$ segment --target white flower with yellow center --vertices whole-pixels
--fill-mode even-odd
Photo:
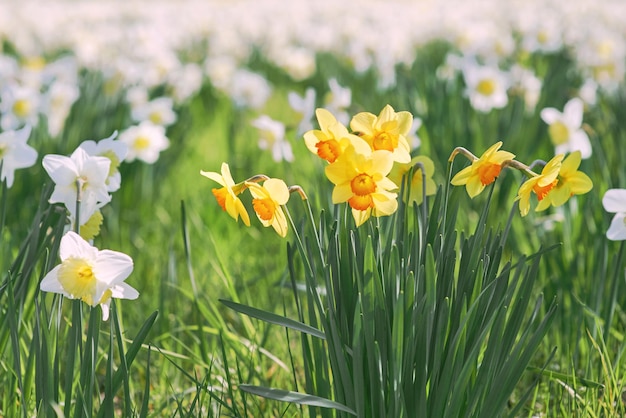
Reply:
[[[111,298],[136,299],[139,294],[134,288],[124,282],[133,270],[133,260],[126,254],[110,250],[98,250],[74,232],[69,231],[61,239],[59,253],[62,263],[53,268],[43,279],[40,285],[41,291],[57,293],[71,299],[79,299],[93,307],[101,305],[104,320],[108,320]]]
[[[119,171],[119,166],[126,156],[128,152],[128,148],[127,144],[115,139],[117,135],[117,130],[109,137],[96,142],[92,140],[82,142],[79,147],[85,150],[90,156],[100,156],[108,158],[111,162],[106,183],[108,192],[113,192],[119,190],[121,183],[121,175]]]
[[[19,85],[13,83],[5,86],[0,93],[0,127],[5,131],[21,128],[25,125],[35,126],[38,122],[41,97],[40,93],[33,88]]]
[[[120,134],[119,140],[128,146],[128,152],[124,161],[131,162],[137,159],[141,160],[149,164],[156,162],[161,152],[169,147],[169,140],[165,134],[165,127],[156,125],[149,121],[145,121],[140,124],[135,126],[131,126]]]
[[[562,154],[580,151],[583,159],[589,158],[592,154],[592,150],[590,141],[585,131],[581,128],[583,120],[583,113],[584,103],[578,98],[573,98],[565,104],[564,109],[562,113],[554,108],[545,108],[541,111],[540,115],[542,119],[548,125],[548,132],[551,140],[555,148],[555,154]]]
[[[168,97],[160,97],[132,107],[131,116],[135,122],[139,123],[148,120],[154,124],[166,127],[171,125],[178,119],[173,109],[173,99]]]
[[[271,149],[273,160],[277,162],[283,161],[292,162],[294,158],[293,152],[290,144],[285,136],[285,127],[283,123],[275,120],[266,115],[263,115],[251,122],[253,126],[260,130],[260,136],[258,144],[260,149],[264,150]]]
[[[507,90],[510,85],[509,76],[498,68],[490,66],[483,66],[479,65],[474,62],[467,62],[463,68],[463,74],[466,86],[466,93],[469,98],[472,107],[478,111],[487,113],[496,108],[498,109],[506,106],[508,102]]]
[[[95,211],[110,201],[111,197],[108,192],[106,181],[109,171],[111,162],[108,158],[99,156],[91,156],[83,149],[79,147],[74,151],[70,157],[52,154],[44,156],[42,163],[44,168],[55,183],[55,187],[49,201],[51,203],[63,203],[72,217],[76,218],[76,201],[80,197],[80,212],[79,225],[82,225],[89,220]]]

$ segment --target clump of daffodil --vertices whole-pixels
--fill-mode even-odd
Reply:
[[[581,162],[582,156],[579,150],[568,155],[562,162],[558,173],[556,185],[540,201],[536,208],[536,211],[541,211],[546,209],[551,206],[559,206],[564,204],[571,197],[575,195],[585,194],[591,190],[593,186],[591,179],[584,173],[577,170]]]
[[[348,132],[348,129],[334,117],[330,111],[319,107],[315,112],[320,128],[319,130],[310,130],[304,134],[304,140],[307,147],[312,153],[316,154],[321,158],[332,164],[339,157],[348,146],[353,146],[360,152],[366,151],[369,147],[362,139],[355,135]]]
[[[227,163],[222,163],[221,169],[221,173],[200,171],[200,174],[221,184],[222,188],[213,188],[212,192],[217,200],[221,208],[228,213],[237,222],[240,216],[245,226],[250,226],[250,221],[249,216],[242,202],[237,196],[247,188],[245,182],[235,184],[231,174]]]
[[[133,270],[133,260],[127,255],[120,252],[108,250],[99,250],[92,246],[79,235],[72,231],[68,231],[62,238],[60,243],[59,252],[61,263],[48,272],[41,282],[40,287],[42,291],[57,293],[71,299],[79,299],[93,307],[100,305],[102,309],[103,320],[107,320],[109,315],[109,308],[112,298],[136,299],[139,294],[134,288],[124,282]]]
[[[391,152],[384,150],[374,151],[364,154],[357,153],[353,147],[348,147],[344,152],[334,163],[327,166],[325,170],[326,176],[335,186],[332,193],[332,200],[335,204],[347,202],[352,209],[352,213],[357,226],[361,225],[372,215],[376,217],[381,216],[387,216],[395,212],[397,208],[397,193],[390,191],[397,189],[397,185],[387,177],[394,163]]]
[[[472,164],[459,172],[452,178],[451,183],[456,186],[465,185],[468,195],[473,198],[483,191],[486,186],[494,182],[501,172],[504,162],[514,159],[515,155],[509,152],[499,150],[503,143],[499,141],[488,149],[478,158],[463,148],[456,148],[450,158],[450,162],[455,157],[457,153],[462,153],[472,160]]]
[[[275,178],[270,178],[264,181],[262,185],[256,182],[248,181],[245,184],[248,188],[253,196],[252,203],[254,210],[262,224],[266,227],[272,226],[279,236],[285,237],[288,229],[286,216],[282,206],[288,202],[290,194],[289,189],[283,180]]]
[[[410,146],[406,137],[409,133],[412,127],[413,117],[411,113],[406,111],[395,112],[392,106],[386,105],[382,110],[378,116],[368,112],[363,112],[359,113],[353,117],[350,123],[351,129],[367,142],[373,151],[384,150],[391,152],[393,160],[400,163],[409,163],[411,159],[410,152]]]
[[[436,193],[437,186],[433,179],[435,168],[433,161],[429,158],[425,156],[417,156],[412,159],[410,163],[405,164],[395,163],[388,177],[392,181],[399,186],[402,182],[402,178],[407,175],[412,167],[416,167],[410,182],[410,191],[407,203],[412,204],[413,201],[419,206],[423,201],[425,196],[430,196]],[[424,192],[424,174],[425,177],[426,188]],[[422,166],[424,170],[422,173]]]
[[[516,198],[519,202],[519,207],[521,216],[526,216],[530,209],[530,200],[532,192],[536,195],[539,202],[535,210],[540,211],[545,209],[550,206],[551,201],[547,196],[554,190],[558,183],[558,177],[562,166],[564,155],[560,154],[550,160],[543,168],[541,174],[534,174],[521,185]],[[530,171],[526,169],[526,174]]]

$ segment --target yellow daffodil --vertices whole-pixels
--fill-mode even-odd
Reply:
[[[222,163],[221,169],[221,173],[200,171],[202,175],[221,184],[224,187],[211,189],[221,208],[228,213],[237,222],[240,216],[243,222],[246,226],[250,226],[250,221],[249,216],[241,200],[237,197],[246,187],[244,183],[235,184],[230,172],[229,167],[227,163]]]
[[[558,181],[556,185],[539,204],[536,210],[539,211],[546,209],[550,206],[559,206],[564,204],[568,199],[574,195],[584,194],[588,192],[592,189],[593,185],[592,181],[585,173],[578,171],[582,157],[580,150],[572,153],[562,161],[562,165],[558,174]]]
[[[559,154],[550,160],[544,167],[541,173],[532,177],[524,182],[520,188],[516,200],[519,200],[519,207],[521,216],[526,216],[530,208],[530,199],[531,193],[535,193],[538,199],[539,203],[536,209],[538,211],[549,207],[550,201],[541,203],[556,186],[558,182],[558,176],[562,165],[564,154]]]
[[[394,161],[401,163],[409,163],[411,159],[410,152],[410,147],[406,137],[410,132],[413,120],[412,114],[406,111],[395,112],[392,106],[386,105],[382,110],[378,116],[368,112],[363,112],[359,113],[353,117],[350,123],[351,130],[355,132],[368,143],[373,151],[384,150],[392,152]]]
[[[246,182],[246,185],[249,189],[253,197],[252,204],[255,211],[260,221],[265,227],[272,226],[281,237],[285,237],[287,233],[287,221],[286,216],[281,206],[286,204],[289,199],[290,193],[288,187],[282,179],[270,178],[261,185],[253,182]]]
[[[398,186],[386,177],[393,165],[393,160],[389,151],[375,151],[365,154],[356,153],[353,147],[349,147],[344,152],[334,163],[327,166],[325,172],[330,181],[335,185],[332,194],[332,200],[334,204],[346,202],[350,205],[357,227],[365,222],[370,216],[388,216],[397,210],[397,193],[389,192]]]
[[[358,152],[367,152],[369,146],[362,139],[355,135],[349,133],[346,127],[342,124],[327,110],[322,108],[318,108],[315,113],[321,130],[310,130],[304,134],[305,144],[310,151],[332,164],[343,152],[348,146],[352,146],[356,148]]]
[[[484,190],[484,187],[494,182],[501,172],[503,162],[514,159],[515,155],[509,152],[499,150],[502,145],[500,140],[483,153],[480,158],[473,161],[471,165],[458,172],[452,179],[450,183],[456,186],[465,185],[468,195],[473,198]]]
[[[392,181],[399,186],[402,182],[402,178],[410,171],[411,167],[416,166],[410,185],[410,192],[408,200],[409,203],[414,202],[419,205],[423,202],[424,195],[430,196],[435,194],[437,186],[432,178],[435,168],[433,161],[429,158],[425,156],[417,156],[412,159],[410,163],[404,164],[395,163],[388,177]],[[422,169],[416,164],[420,164],[424,167],[424,171],[426,178],[426,191],[424,194]]]

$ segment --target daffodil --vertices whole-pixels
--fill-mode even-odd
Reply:
[[[494,182],[501,172],[502,165],[505,161],[515,159],[515,155],[509,152],[499,150],[503,143],[499,141],[488,149],[477,159],[473,161],[471,165],[458,172],[452,179],[450,183],[456,186],[465,185],[468,195],[473,198],[483,191],[486,186]]]
[[[410,132],[412,127],[413,117],[409,112],[405,111],[395,112],[391,105],[386,105],[382,110],[378,116],[368,112],[363,112],[359,113],[353,117],[350,123],[350,128],[355,132],[369,144],[373,151],[384,150],[391,152],[394,160],[400,163],[407,163],[411,161],[410,150],[410,146],[407,140],[407,136]]]
[[[166,127],[171,125],[178,119],[173,109],[173,99],[169,97],[160,97],[132,107],[131,112],[131,116],[135,122],[139,123],[148,120],[154,124],[157,125]]]
[[[290,194],[287,186],[283,180],[275,178],[270,178],[261,185],[254,182],[245,182],[253,197],[252,204],[258,218],[265,227],[272,226],[279,236],[284,237],[286,236],[288,228],[286,216],[282,206],[288,202]]]
[[[397,189],[397,185],[387,177],[393,165],[393,160],[389,151],[374,151],[367,154],[356,153],[353,147],[349,147],[334,163],[327,166],[325,170],[326,175],[335,186],[332,193],[332,200],[334,204],[347,202],[351,208],[357,226],[361,225],[371,216],[387,216],[395,212],[397,208],[397,194],[390,191]]]
[[[51,203],[63,203],[72,217],[76,219],[76,202],[80,197],[80,212],[79,225],[83,225],[92,216],[95,211],[111,200],[106,183],[110,168],[111,159],[100,156],[91,156],[83,149],[79,147],[74,151],[70,157],[52,154],[44,156],[42,163],[44,168],[55,183],[55,187],[49,201]]]
[[[556,186],[558,182],[558,176],[562,165],[564,154],[559,154],[550,160],[544,167],[541,174],[535,175],[525,181],[520,187],[516,200],[519,200],[519,207],[521,216],[526,216],[530,208],[530,199],[532,192],[537,196],[539,203],[536,210],[541,210],[549,207],[549,201],[542,203],[544,199]]]
[[[101,304],[103,320],[108,320],[111,298],[136,299],[139,294],[134,288],[124,282],[133,270],[133,261],[129,256],[120,252],[108,250],[99,250],[92,246],[75,232],[69,231],[61,239],[59,251],[61,263],[48,272],[41,282],[40,287],[42,291],[61,294],[70,299],[79,299],[93,307]]]
[[[542,119],[548,125],[548,132],[555,149],[556,154],[578,151],[580,150],[582,159],[590,158],[592,152],[591,143],[586,133],[582,128],[584,104],[580,98],[573,98],[565,104],[564,109],[562,113],[554,108],[545,108],[541,111],[540,115]]]
[[[11,130],[0,133],[0,160],[1,164],[0,173],[0,181],[5,181],[8,188],[12,187],[14,180],[14,174],[16,169],[27,168],[35,164],[37,157],[37,151],[26,143],[30,135],[31,129],[29,125],[19,130]]]
[[[246,226],[250,226],[250,221],[249,216],[241,200],[237,197],[247,186],[243,183],[235,184],[231,174],[227,163],[222,163],[221,168],[221,173],[201,171],[201,175],[217,182],[224,187],[211,189],[221,208],[228,213],[237,222],[240,216]]]
[[[615,213],[609,228],[606,233],[607,239],[614,241],[619,241],[626,240],[626,189],[609,189],[604,195],[602,201],[605,210],[610,213]]]
[[[139,124],[128,128],[120,134],[119,140],[128,146],[128,152],[124,161],[131,162],[137,159],[141,160],[149,164],[155,163],[158,159],[160,152],[169,147],[169,140],[165,134],[165,128],[160,125],[156,125],[148,120]]]
[[[117,134],[117,130],[109,137],[101,140],[97,142],[92,140],[85,141],[80,144],[79,147],[85,150],[90,156],[100,156],[108,158],[111,162],[106,182],[107,188],[109,192],[117,191],[121,185],[121,175],[119,171],[119,167],[121,163],[125,158],[128,151],[127,144],[119,140],[116,140]]]
[[[423,202],[424,196],[430,196],[435,194],[437,187],[432,177],[434,175],[435,167],[433,161],[429,158],[425,156],[416,156],[407,164],[403,164],[395,163],[388,177],[392,181],[399,186],[402,182],[402,178],[410,171],[411,167],[415,167],[414,173],[410,183],[410,191],[408,201],[410,203],[415,202],[418,206]],[[423,176],[425,175],[426,188],[424,192]],[[420,165],[425,169],[423,173]]]
[[[315,113],[321,130],[310,130],[304,134],[305,144],[310,151],[332,164],[344,151],[347,147],[352,146],[359,152],[366,153],[370,153],[370,147],[364,140],[355,135],[349,133],[346,127],[335,118],[332,113],[327,110],[322,108],[318,108]]]
[[[273,119],[266,115],[263,115],[251,122],[253,126],[259,129],[260,136],[258,144],[260,149],[264,150],[271,149],[273,160],[277,162],[283,161],[292,162],[294,157],[291,145],[285,136],[285,127],[283,123]]]
[[[482,66],[473,61],[465,62],[462,70],[466,86],[466,93],[469,98],[471,106],[478,111],[487,113],[496,108],[498,109],[506,106],[508,102],[507,90],[510,85],[510,76],[506,73],[494,66]]]
[[[551,205],[556,206],[562,205],[571,197],[575,195],[585,194],[591,190],[593,186],[591,179],[584,173],[577,170],[581,162],[581,154],[579,150],[567,156],[563,161],[558,176],[558,181],[556,185],[538,205],[536,210],[539,211],[546,209]]]

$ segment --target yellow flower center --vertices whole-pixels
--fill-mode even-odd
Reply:
[[[550,125],[548,129],[551,140],[554,145],[560,145],[566,143],[569,139],[569,130],[567,126],[559,121],[557,121]]]
[[[321,141],[315,144],[317,151],[318,156],[332,164],[335,161],[341,153],[341,148],[338,142],[334,139],[330,139],[326,141]]]
[[[103,222],[103,217],[100,211],[98,209],[89,219],[85,224],[80,226],[79,232],[81,237],[86,240],[90,240],[99,234],[101,226]]]
[[[19,117],[22,118],[26,117],[30,112],[31,109],[31,105],[29,101],[25,99],[19,99],[14,102],[12,109],[14,114]]]
[[[554,181],[545,186],[541,186],[537,183],[533,186],[533,190],[537,196],[539,201],[540,201],[555,187],[558,182],[558,179],[555,179]]]
[[[140,136],[135,139],[134,144],[134,148],[140,150],[148,148],[150,144],[150,139],[144,136]]]
[[[496,84],[493,80],[489,79],[483,79],[478,83],[476,87],[476,91],[482,95],[486,96],[490,96],[495,92],[496,88]]]
[[[485,186],[492,183],[497,178],[501,171],[501,165],[493,163],[485,162],[487,163],[480,164],[477,170],[481,181],[482,185]]]
[[[108,176],[109,177],[116,173],[120,164],[120,161],[116,154],[111,150],[109,150],[105,152],[100,155],[107,158],[111,161]]]
[[[358,175],[351,180],[351,189],[354,194],[358,196],[365,196],[375,192],[376,190],[376,184],[372,177],[365,173],[363,173]]]
[[[163,118],[161,114],[159,112],[155,111],[149,114],[149,120],[154,123],[154,124],[159,125],[163,122]]]
[[[363,211],[368,209],[374,207],[373,200],[371,195],[360,196],[356,195],[348,199],[349,206],[357,210],[361,210]]]
[[[379,132],[373,139],[372,146],[374,150],[385,150],[393,152],[397,148],[398,144],[398,136],[392,134],[388,132]]]
[[[548,33],[544,30],[542,30],[537,33],[536,38],[539,44],[542,45],[546,44],[549,40],[549,38]]]
[[[221,208],[225,211],[226,211],[225,202],[226,202],[226,198],[228,194],[226,187],[221,187],[223,188],[214,188],[213,187],[212,192]]]
[[[58,272],[58,279],[64,290],[75,298],[78,298],[93,306],[93,296],[96,285],[96,279],[91,266],[87,261],[81,258],[71,257],[63,261]]]
[[[277,206],[275,202],[270,198],[265,198],[261,199],[253,199],[252,201],[253,207],[255,211],[262,220],[267,221],[271,220],[274,216]]]

